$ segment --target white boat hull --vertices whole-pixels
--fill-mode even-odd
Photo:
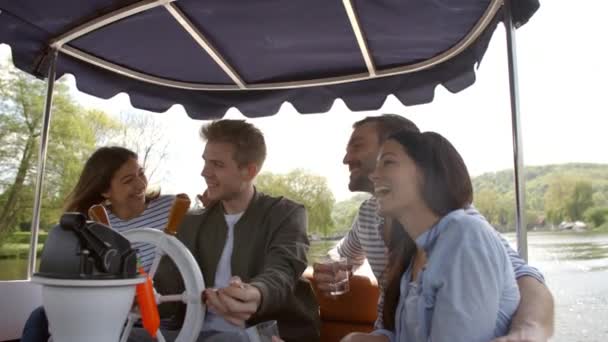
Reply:
[[[33,283],[27,280],[21,280],[19,281],[0,281],[0,341],[5,341],[16,340],[21,337],[24,325],[32,310],[42,305],[42,295],[41,286]]]

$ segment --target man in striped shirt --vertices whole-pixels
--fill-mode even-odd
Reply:
[[[544,284],[544,278],[540,272],[527,264],[509,245],[507,241],[502,239],[509,254],[518,282],[521,294],[521,301],[516,315],[513,319],[510,334],[494,342],[525,341],[546,341],[553,333],[553,298]],[[373,186],[368,176],[374,169],[378,153],[382,144],[392,133],[402,130],[419,131],[418,127],[409,120],[395,114],[387,114],[380,116],[368,117],[353,124],[353,132],[348,143],[343,163],[349,167],[350,175],[349,190],[373,193]],[[384,281],[383,273],[386,267],[388,257],[385,242],[386,237],[383,218],[378,215],[376,199],[372,197],[362,203],[349,232],[330,253],[345,257],[357,267],[367,259],[381,289],[378,307],[378,316],[376,327],[381,328],[384,293],[383,289]],[[318,287],[328,293],[331,288],[328,283],[332,278],[329,269],[319,264],[314,264],[314,277]]]

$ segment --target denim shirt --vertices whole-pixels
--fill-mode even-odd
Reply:
[[[377,330],[372,334],[387,336],[391,342],[439,341],[485,342],[506,334],[512,317],[518,307],[520,296],[513,269],[505,248],[498,234],[476,210],[469,209],[465,211],[461,209],[453,211],[445,216],[434,226],[415,239],[417,246],[424,249],[427,255],[427,263],[416,281],[418,286],[411,286],[411,265],[402,276],[400,284],[400,295],[395,317],[395,331]],[[417,327],[413,333],[407,328]],[[411,290],[418,293],[407,293]]]

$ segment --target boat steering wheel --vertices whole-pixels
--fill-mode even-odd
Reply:
[[[186,304],[186,315],[181,329],[175,341],[180,342],[195,342],[200,333],[205,315],[205,308],[201,298],[201,293],[205,287],[204,280],[200,269],[194,257],[181,241],[171,235],[159,230],[148,228],[139,228],[122,233],[131,243],[138,242],[153,244],[156,248],[155,257],[148,275],[153,279],[161,258],[166,255],[174,262],[184,282],[185,291],[180,294],[161,295],[154,289],[154,296],[157,305],[168,302],[181,302]],[[134,324],[140,317],[139,309],[135,308],[129,313],[126,325],[121,336],[121,342],[126,342]],[[159,328],[157,334],[157,341],[166,341]]]

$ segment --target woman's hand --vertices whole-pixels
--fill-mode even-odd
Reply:
[[[202,204],[203,208],[208,208],[216,203],[218,201],[214,201],[209,198],[207,189],[205,190],[203,194],[200,194],[196,195],[196,197],[201,204]]]

